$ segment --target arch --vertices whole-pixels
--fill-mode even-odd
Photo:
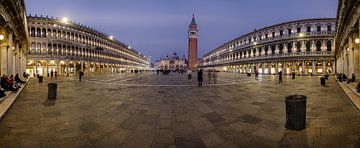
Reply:
[[[42,29],[42,37],[46,38],[47,33],[46,35],[46,29]]]
[[[296,45],[297,52],[300,53],[301,51],[301,43],[299,42],[297,42]]]
[[[274,43],[271,47],[271,54],[275,54],[276,47]]]
[[[332,43],[329,39],[329,41],[327,41],[326,45],[327,43],[327,51],[330,52],[332,51]]]
[[[38,28],[36,30],[36,37],[41,37],[41,30],[42,29]]]
[[[292,42],[288,42],[287,45],[287,52],[290,53],[292,52],[292,47],[293,43]]]
[[[312,42],[308,41],[306,43],[306,52],[310,52],[311,50],[311,43]]]
[[[280,54],[283,53],[283,49],[284,47],[283,43],[280,43],[278,44],[279,48],[279,52]]]
[[[33,27],[31,27],[31,32],[30,30],[31,37],[35,37],[36,32],[35,34],[35,28]]]
[[[322,43],[319,39],[317,42],[316,40],[316,51],[321,51],[321,47]]]

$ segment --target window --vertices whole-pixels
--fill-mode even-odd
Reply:
[[[327,41],[327,51],[331,51],[332,49],[332,45],[331,41]]]
[[[265,34],[265,38],[268,39],[268,34]]]
[[[307,26],[307,31],[308,33],[311,32],[311,27],[309,26]]]
[[[262,40],[261,35],[259,35],[259,40]]]
[[[288,34],[291,35],[292,31],[291,29],[288,29]]]
[[[256,49],[253,49],[253,55],[254,57],[256,53]]]
[[[321,26],[319,24],[317,27],[317,32],[321,32]]]
[[[290,43],[287,43],[287,47],[288,53],[291,53],[292,49],[292,42],[288,42]]]
[[[276,48],[275,45],[272,45],[271,48],[271,52],[274,56]]]
[[[46,29],[42,29],[42,37],[46,38]]]
[[[332,29],[331,30],[331,25],[327,25],[327,31],[331,31]]]
[[[248,43],[251,43],[251,38],[249,38],[248,41]]]
[[[41,37],[41,30],[42,29],[38,28],[36,30],[36,37]]]
[[[321,41],[317,41],[316,44],[316,51],[321,51]]]
[[[259,49],[258,47],[259,52],[259,56],[261,56],[262,50],[261,46]]]
[[[35,28],[31,28],[31,37],[35,37]]]
[[[256,37],[253,37],[253,41],[256,41]]]
[[[268,46],[265,46],[265,55],[268,55]]]
[[[283,36],[283,30],[280,30],[280,36]]]
[[[279,52],[280,54],[283,53],[283,49],[284,47],[283,43],[281,43],[277,46],[279,46]]]
[[[299,42],[296,43],[296,48],[298,53],[301,52],[301,43]]]
[[[300,33],[301,31],[301,27],[297,27],[297,33]]]
[[[306,43],[306,51],[309,52],[311,51],[311,43],[312,42],[308,41]]]
[[[272,32],[272,36],[274,39],[275,35],[275,32]]]

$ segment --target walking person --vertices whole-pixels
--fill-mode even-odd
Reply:
[[[56,70],[54,73],[55,77],[56,80],[58,75],[57,71]]]
[[[79,71],[79,82],[81,82],[83,74],[83,72],[81,71]]]
[[[279,73],[278,71],[279,79],[279,83],[282,83],[282,71],[280,71]]]
[[[189,81],[190,79],[191,81],[192,74],[192,70],[188,69],[187,72]]]
[[[52,79],[53,77],[54,71],[53,73],[52,69],[50,73],[51,77]]]
[[[198,74],[198,86],[202,86],[203,78],[203,73],[202,69],[199,69]]]
[[[217,71],[215,69],[212,74],[213,80],[214,80],[214,84],[217,84]]]
[[[292,79],[295,79],[295,71],[293,71],[292,74]]]
[[[208,83],[210,84],[211,83],[212,71],[210,70],[208,70],[208,81],[209,79]]]
[[[259,74],[257,70],[255,72],[255,80],[258,80],[258,74]]]

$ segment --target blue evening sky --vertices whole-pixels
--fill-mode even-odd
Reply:
[[[103,32],[113,36],[117,39],[129,45],[144,54],[152,57],[152,61],[159,59],[160,56],[165,56],[171,54],[175,51],[180,55],[187,54],[187,30],[193,13],[195,13],[196,21],[199,26],[199,58],[207,52],[228,41],[254,30],[279,23],[300,19],[326,17],[336,17],[337,4],[337,0],[25,0],[28,14],[39,14],[62,18],[67,17],[73,21],[91,26]]]

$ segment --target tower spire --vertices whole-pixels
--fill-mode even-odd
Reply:
[[[195,16],[193,12],[193,14],[191,24],[192,25],[196,25]]]

